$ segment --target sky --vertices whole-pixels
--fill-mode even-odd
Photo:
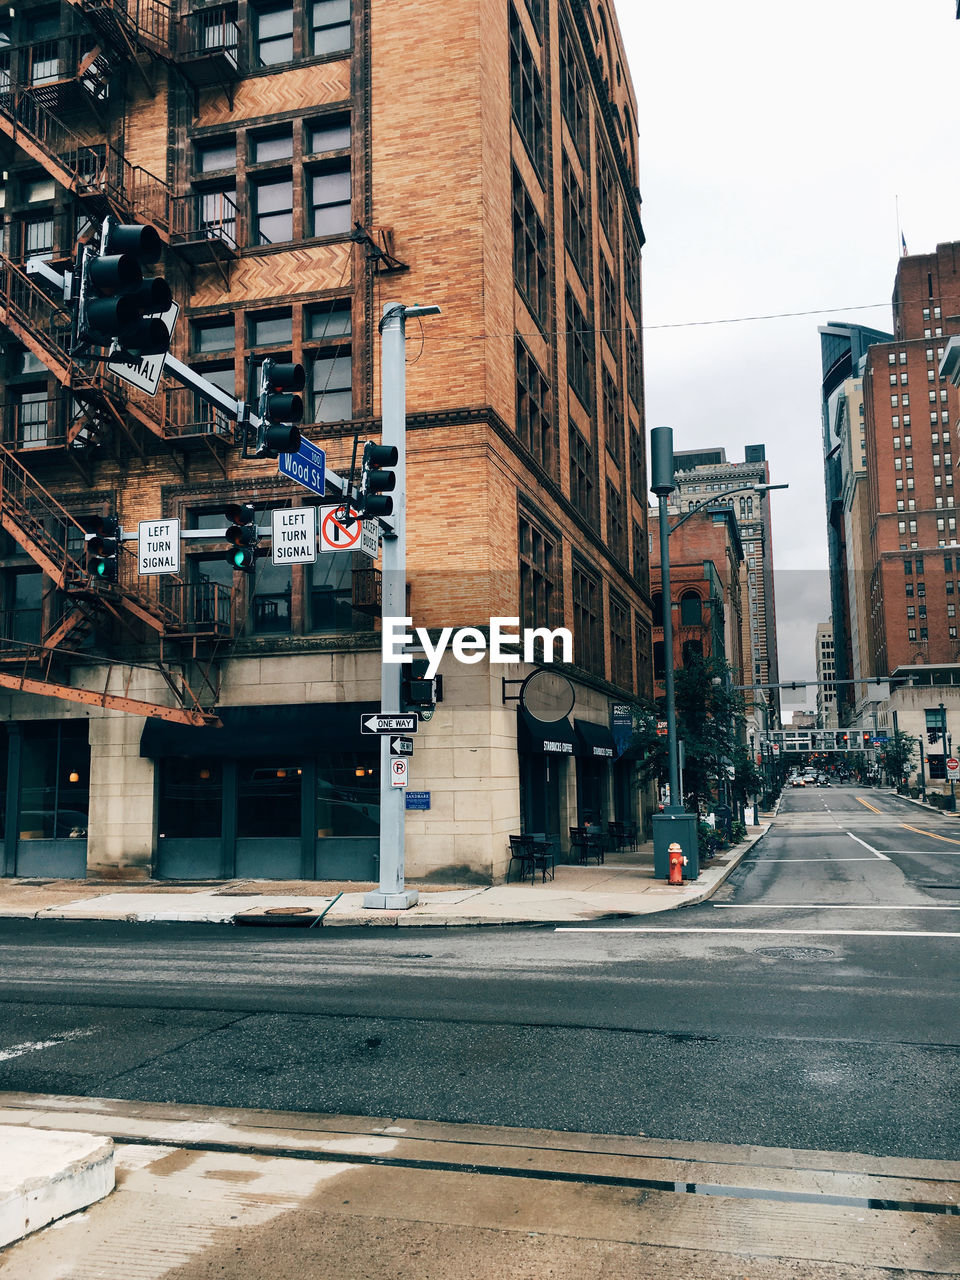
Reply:
[[[723,445],[729,461],[742,461],[745,444],[765,443],[773,483],[790,482],[789,490],[771,494],[780,680],[815,678],[815,624],[830,617],[820,423],[820,325],[847,319],[886,331],[902,231],[910,254],[932,253],[938,243],[960,239],[960,175],[952,107],[960,48],[955,0],[809,0],[799,4],[754,0],[615,0],[639,110],[639,182],[642,199],[644,346],[647,426],[673,426],[675,449]],[[694,323],[798,312],[813,314],[709,325]],[[802,704],[800,695],[783,694],[785,716]],[[815,706],[815,689],[808,689],[806,706]]]

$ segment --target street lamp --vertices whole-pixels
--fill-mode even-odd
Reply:
[[[700,502],[686,512],[670,527],[669,532],[672,533],[690,518],[702,511],[723,501],[726,497],[745,492],[765,493],[774,490],[785,489],[789,487],[788,483],[779,484],[760,483],[756,484],[740,486]]]

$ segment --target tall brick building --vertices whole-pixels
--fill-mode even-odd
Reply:
[[[70,267],[76,238],[91,240],[104,214],[155,225],[166,245],[163,271],[181,308],[172,352],[235,396],[248,397],[264,356],[298,360],[307,368],[305,436],[325,447],[331,467],[347,472],[355,442],[378,434],[379,318],[387,303],[437,303],[443,311],[408,342],[409,609],[417,626],[483,625],[496,614],[573,631],[575,711],[547,733],[509,698],[530,667],[444,664],[444,700],[418,736],[410,786],[430,793],[430,810],[408,815],[407,874],[496,878],[506,868],[509,831],[563,832],[583,815],[638,819],[635,766],[610,749],[610,707],[649,688],[650,639],[641,343],[637,109],[612,5],[567,0],[458,0],[442,5],[374,0],[208,4],[82,0],[19,6],[0,22],[0,140],[5,178],[0,294],[2,402],[2,657],[0,826],[6,874],[375,877],[380,756],[358,732],[360,712],[380,696],[377,570],[357,552],[321,555],[314,566],[280,566],[262,558],[250,577],[225,562],[223,506],[249,500],[264,525],[271,510],[316,501],[268,463],[240,459],[231,423],[168,378],[153,399],[69,352],[70,317],[57,290],[23,267],[39,255],[57,272]],[[179,576],[142,577],[125,549],[118,587],[92,583],[83,560],[84,519],[113,512],[128,531],[142,520],[178,517],[189,532]],[[206,728],[135,714],[133,703],[215,710],[224,728]],[[89,704],[9,688],[13,676],[46,682],[46,692],[88,689]]]
[[[871,510],[870,649],[873,675],[888,675],[900,667],[919,664],[940,665],[960,661],[960,621],[957,617],[960,565],[954,462],[955,450],[949,426],[957,417],[957,390],[939,377],[939,365],[948,336],[960,331],[960,243],[940,244],[934,253],[901,258],[898,267],[893,298],[894,340],[868,347],[863,373],[866,455]]]

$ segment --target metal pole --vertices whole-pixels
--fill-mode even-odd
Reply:
[[[956,812],[956,803],[955,782],[951,777],[950,782],[950,791],[951,799],[950,808],[952,812]],[[947,747],[948,757],[952,757],[952,736],[948,734],[947,739]]]
[[[668,495],[661,492],[658,496],[661,581],[663,608],[665,693],[668,746],[668,763],[670,794],[670,805],[665,808],[664,813],[680,814],[684,812],[679,786],[673,654],[673,636],[669,549]]]
[[[917,740],[919,745],[920,759],[919,768],[921,793],[924,804],[926,801],[926,793],[925,776],[924,759],[925,741],[922,735]]]
[[[382,617],[406,617],[406,552],[405,519],[406,498],[405,413],[405,309],[400,304],[386,305],[380,327],[382,338],[381,352],[382,444],[397,447],[396,484],[393,494],[394,537],[384,536],[382,544]],[[392,786],[390,740],[388,735],[380,738],[380,794],[379,889],[365,894],[363,901],[364,908],[405,909],[418,902],[418,892],[404,888],[405,789]],[[401,664],[381,662],[381,714],[398,714],[401,709]]]

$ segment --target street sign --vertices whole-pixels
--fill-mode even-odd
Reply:
[[[181,564],[180,519],[162,519],[164,520],[143,521],[138,524],[138,569],[140,576],[179,573]]]
[[[379,735],[418,732],[419,721],[416,714],[399,714],[393,715],[361,714],[361,733]]]
[[[278,458],[278,473],[295,481],[320,497],[324,497],[325,477],[325,452],[306,439],[301,437],[300,446],[297,452],[291,454],[281,453]]]
[[[279,565],[298,563],[314,563],[317,557],[316,534],[317,530],[316,507],[309,506],[272,511],[272,564]]]
[[[142,356],[134,363],[129,364],[116,361],[108,361],[106,366],[115,376],[152,396],[156,395],[158,390],[166,353]],[[161,314],[160,318],[167,328],[171,336],[180,310],[179,305],[174,301],[168,310]]]
[[[379,526],[377,520],[363,520],[362,524],[359,550],[373,559],[377,559],[379,552]]]
[[[341,518],[342,507],[327,507],[321,509],[319,551],[324,552],[341,552],[361,549],[362,528],[363,524],[354,508],[350,508],[345,516]]]
[[[956,781],[960,780],[960,760],[954,757],[948,757],[946,761],[947,780],[952,781]]]
[[[667,736],[668,730],[668,722],[665,720],[658,720],[657,725],[656,732],[658,736]]]
[[[431,806],[431,793],[428,791],[412,791],[408,790],[405,794],[405,806],[406,810],[430,810]]]
[[[406,737],[391,738],[390,745],[390,754],[393,756],[412,756],[414,749],[413,739]]]
[[[406,787],[408,764],[406,758],[393,758],[391,761],[391,787],[400,788]]]

